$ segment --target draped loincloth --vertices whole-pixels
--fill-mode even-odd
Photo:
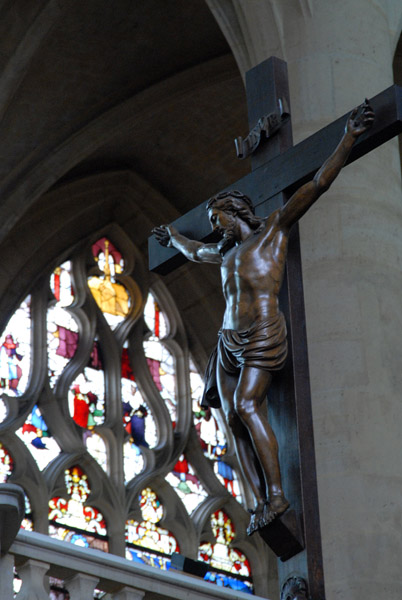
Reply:
[[[211,406],[216,408],[221,405],[217,389],[216,376],[217,361],[219,361],[225,371],[232,375],[238,374],[242,367],[253,367],[268,371],[276,371],[282,368],[287,356],[287,334],[285,318],[280,311],[276,315],[260,323],[256,323],[252,328],[242,331],[237,331],[225,329],[220,331],[217,347],[211,355],[208,364],[205,376],[205,387],[202,402],[203,407]]]

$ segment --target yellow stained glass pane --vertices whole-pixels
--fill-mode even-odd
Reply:
[[[113,317],[124,318],[129,312],[131,303],[129,294],[126,288],[120,283],[116,282],[115,276],[122,272],[124,267],[124,262],[120,253],[112,243],[107,238],[103,238],[93,245],[93,251],[94,257],[98,264],[99,269],[103,272],[103,276],[93,276],[88,279],[88,284],[96,302],[103,313]],[[116,324],[113,321],[112,325]]]

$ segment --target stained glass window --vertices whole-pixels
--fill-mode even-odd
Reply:
[[[14,314],[8,323],[0,339],[0,390],[11,396],[21,396],[27,387],[30,370],[31,350],[31,331],[30,308],[30,297],[27,297]]]
[[[150,488],[146,488],[141,492],[140,499],[140,507],[143,519],[141,522],[131,519],[126,522],[126,558],[139,562],[167,570],[170,565],[170,557],[173,552],[179,552],[179,548],[176,538],[167,530],[162,528],[157,525],[163,516],[163,508],[155,492]]]
[[[8,450],[7,450],[0,441],[0,483],[5,483],[8,479],[12,472],[13,468],[13,464],[14,462]]]
[[[253,589],[251,578],[251,571],[249,562],[244,554],[233,546],[232,542],[235,538],[235,530],[232,521],[229,517],[222,509],[214,513],[211,517],[211,525],[214,536],[216,540],[214,544],[209,542],[201,545],[199,549],[199,559],[210,565],[213,570],[206,575],[206,580],[237,590],[252,593]]]
[[[100,511],[93,507],[85,505],[90,492],[89,480],[80,467],[76,466],[65,470],[65,482],[68,499],[58,496],[52,498],[49,502],[49,533],[53,537],[85,547],[90,547],[106,551],[108,547],[106,525],[104,518]]]
[[[183,360],[189,353],[180,316],[160,281],[149,292],[149,282],[134,246],[121,231],[121,251],[114,226],[112,235],[90,240],[72,252],[67,261],[58,260],[17,309],[0,337],[0,391],[7,393],[0,401],[0,481],[12,480],[23,487],[31,494],[32,509],[28,499],[23,527],[29,531],[48,517],[49,535],[85,547],[114,552],[124,542],[119,536],[126,526],[126,558],[168,570],[172,552],[197,553],[199,532],[204,530],[207,511],[202,508],[212,498],[224,499],[229,512],[240,498],[236,459],[219,414],[201,408],[202,378],[193,364]],[[245,571],[246,558],[232,543],[220,545],[219,537],[208,549],[203,543],[201,550],[210,560],[210,578],[236,589],[250,588],[251,575]],[[255,536],[247,543],[259,547],[252,557],[263,557],[257,571],[262,573],[266,558]],[[177,528],[164,525],[164,514],[176,516],[180,523]],[[65,470],[74,451],[81,456],[80,463]],[[24,456],[21,467],[13,470],[13,456]],[[128,513],[121,511],[121,494],[124,489]],[[114,520],[113,534],[107,530],[106,517]],[[216,562],[220,552],[227,566]],[[152,487],[163,495],[164,507]],[[39,469],[30,468],[33,457]],[[214,467],[206,471],[206,460]]]

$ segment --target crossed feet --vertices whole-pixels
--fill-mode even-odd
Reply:
[[[267,525],[286,511],[289,506],[289,502],[284,495],[275,495],[271,497],[271,501],[266,501],[263,503],[258,504],[255,510],[248,509],[251,514],[250,522],[247,528],[247,534],[251,535],[256,531]]]

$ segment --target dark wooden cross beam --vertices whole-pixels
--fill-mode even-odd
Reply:
[[[335,121],[296,145],[278,154],[235,183],[222,190],[239,189],[251,197],[256,208],[266,203],[277,194],[283,192],[289,193],[313,177],[316,172],[340,140],[349,112]],[[371,130],[359,139],[353,149],[346,164],[349,164],[402,132],[402,87],[393,85],[370,100],[376,114],[375,122]],[[207,200],[172,223],[183,234],[191,238],[206,242],[212,239],[211,228],[205,211]],[[170,272],[187,261],[176,249],[160,247],[153,235],[149,240],[149,269],[163,275]],[[264,147],[257,150],[259,156],[265,155],[265,147],[270,147],[273,139]],[[271,58],[246,74],[251,76],[255,70],[267,65]],[[276,136],[281,139],[285,136],[285,127]],[[260,114],[268,113],[266,100]],[[258,213],[262,215],[265,209],[261,208]]]
[[[285,368],[277,374],[269,394],[269,418],[278,439],[284,489],[291,503],[291,510],[262,530],[261,534],[280,559],[278,563],[280,583],[294,585],[296,578],[291,575],[297,573],[305,580],[311,600],[325,599],[312,420],[303,295],[298,228],[294,226],[290,239],[286,274],[279,302],[288,322],[289,356]],[[348,114],[293,147],[291,124],[284,114],[282,124],[280,114],[272,120],[262,117],[275,113],[285,113],[290,106],[286,63],[276,58],[271,58],[245,74],[250,129],[255,131],[248,146],[254,146],[260,130],[266,125],[268,134],[273,121],[272,135],[264,142],[264,132],[251,158],[253,172],[225,189],[238,189],[252,198],[258,216],[266,216],[286,202],[293,191],[311,178],[334,149],[341,138]],[[402,88],[393,86],[370,100],[376,114],[375,124],[356,143],[349,158],[349,163],[364,155],[402,131]],[[174,222],[174,226],[183,234],[193,239],[211,241],[211,231],[205,208],[205,202]],[[174,249],[161,247],[153,236],[149,241],[150,269],[164,275],[182,264],[187,260]],[[248,145],[238,145],[240,150]]]

